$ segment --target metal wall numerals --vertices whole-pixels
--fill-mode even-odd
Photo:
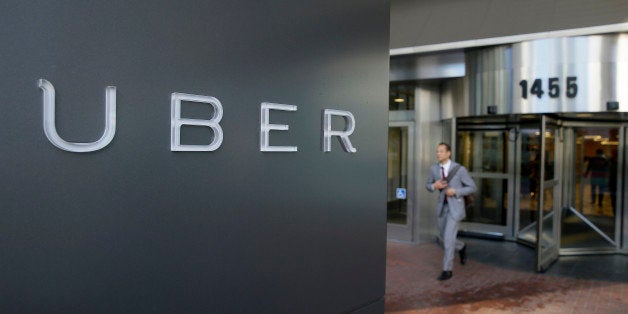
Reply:
[[[529,86],[528,81],[524,79],[519,82],[519,86],[521,87],[521,97],[524,99],[528,99],[528,94],[534,95],[541,99],[545,92],[543,88],[543,79],[538,78],[533,81],[531,86]],[[550,98],[559,98],[561,91],[560,79],[557,77],[554,77],[547,79],[547,93]],[[577,77],[575,76],[568,76],[565,81],[565,96],[568,98],[575,98],[578,92]]]

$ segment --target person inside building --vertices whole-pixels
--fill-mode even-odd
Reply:
[[[596,149],[596,156],[589,158],[588,166],[586,170],[584,175],[585,177],[590,176],[591,182],[591,204],[595,204],[597,199],[598,206],[602,208],[604,193],[608,184],[609,162],[603,153],[603,149]]]

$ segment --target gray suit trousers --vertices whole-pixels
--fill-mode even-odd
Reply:
[[[459,226],[459,221],[454,218],[449,211],[449,206],[445,203],[443,210],[443,214],[438,219],[441,240],[443,241],[444,252],[443,263],[443,271],[451,271],[453,267],[453,262],[456,250],[461,250],[465,244],[457,239],[458,228]]]

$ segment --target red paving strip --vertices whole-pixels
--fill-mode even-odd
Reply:
[[[436,280],[441,270],[442,250],[436,244],[430,243],[416,245],[392,242],[388,242],[387,251],[386,294],[385,299],[386,313],[616,313],[628,313],[628,283],[590,280],[536,273],[532,271],[505,268],[476,261],[470,256],[466,265],[462,266],[455,260],[452,279],[442,282]]]

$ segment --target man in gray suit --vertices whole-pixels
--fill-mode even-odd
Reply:
[[[437,280],[446,280],[452,277],[453,260],[455,253],[455,249],[459,251],[461,264],[466,264],[466,247],[464,243],[456,239],[460,221],[466,217],[464,196],[476,192],[476,186],[473,180],[470,176],[466,168],[450,160],[451,154],[450,146],[445,143],[439,143],[436,154],[438,162],[431,166],[429,176],[426,185],[427,190],[431,192],[438,190],[439,194],[438,203],[436,209],[441,239],[444,247],[443,271]],[[447,175],[453,170],[455,172],[449,181]]]

